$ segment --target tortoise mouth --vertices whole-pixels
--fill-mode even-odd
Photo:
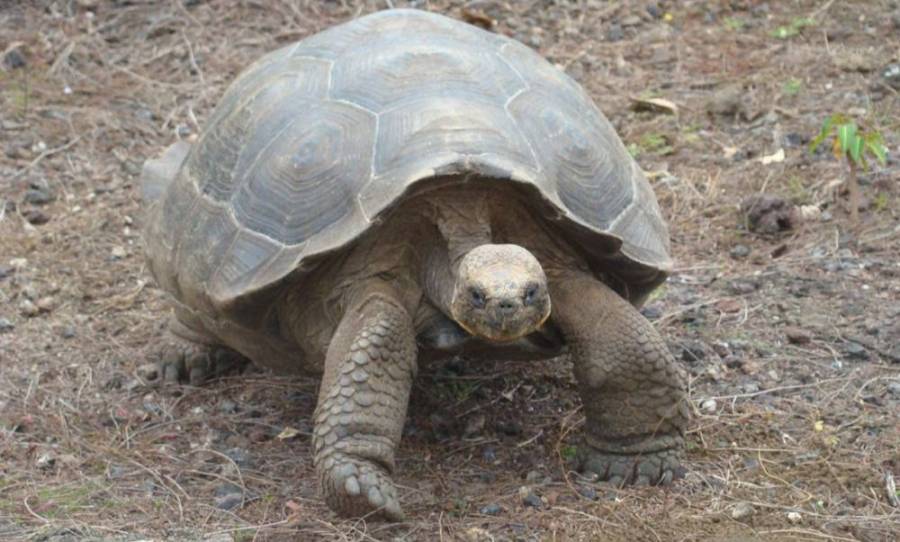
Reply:
[[[509,343],[520,339],[540,329],[549,318],[550,314],[549,298],[545,305],[540,307],[521,309],[513,313],[506,313],[496,310],[470,311],[468,315],[453,314],[453,318],[459,326],[471,335],[480,339],[497,343]]]

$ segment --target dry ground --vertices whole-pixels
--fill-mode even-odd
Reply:
[[[416,389],[397,476],[409,520],[397,525],[338,520],[318,500],[309,457],[309,422],[317,382],[252,372],[182,394],[148,385],[142,369],[163,332],[166,299],[149,280],[143,261],[136,177],[143,160],[177,138],[197,134],[227,83],[251,60],[268,50],[354,16],[386,7],[387,3],[232,0],[193,1],[0,1],[0,392],[0,539],[9,540],[577,540],[896,540],[900,533],[900,509],[890,481],[900,477],[900,201],[898,197],[900,96],[881,71],[900,60],[900,5],[895,1],[481,1],[465,4],[497,22],[494,29],[530,44],[585,85],[649,173],[670,225],[678,271],[645,309],[690,369],[695,413],[689,436],[686,479],[670,489],[617,489],[582,481],[568,469],[582,417],[565,361],[527,365],[459,360],[424,370]],[[866,207],[853,227],[835,182],[845,171],[826,151],[811,155],[805,147],[826,114],[843,111],[883,132],[894,159],[862,176]],[[743,198],[762,191],[821,209],[822,215],[768,236],[748,231],[737,208]],[[678,113],[632,110],[631,97],[668,99],[678,105]],[[440,1],[417,4],[461,18],[463,3]],[[783,148],[784,161],[761,161]]]

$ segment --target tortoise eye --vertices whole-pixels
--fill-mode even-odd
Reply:
[[[537,295],[538,291],[538,285],[529,285],[526,289],[525,293],[523,297],[523,302],[525,305],[529,305],[533,304]]]
[[[471,300],[473,305],[478,308],[484,308],[486,299],[483,292],[476,288],[472,288],[470,291]]]

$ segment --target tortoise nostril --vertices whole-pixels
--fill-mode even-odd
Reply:
[[[507,313],[514,311],[516,308],[517,304],[515,300],[509,299],[503,299],[498,302],[498,307],[502,312]]]

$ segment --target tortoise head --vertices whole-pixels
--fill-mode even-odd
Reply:
[[[551,305],[545,273],[537,259],[527,250],[517,245],[507,244],[486,244],[472,249],[460,260],[450,308],[453,319],[468,332],[478,337],[492,341],[512,341],[536,331],[550,315]]]

